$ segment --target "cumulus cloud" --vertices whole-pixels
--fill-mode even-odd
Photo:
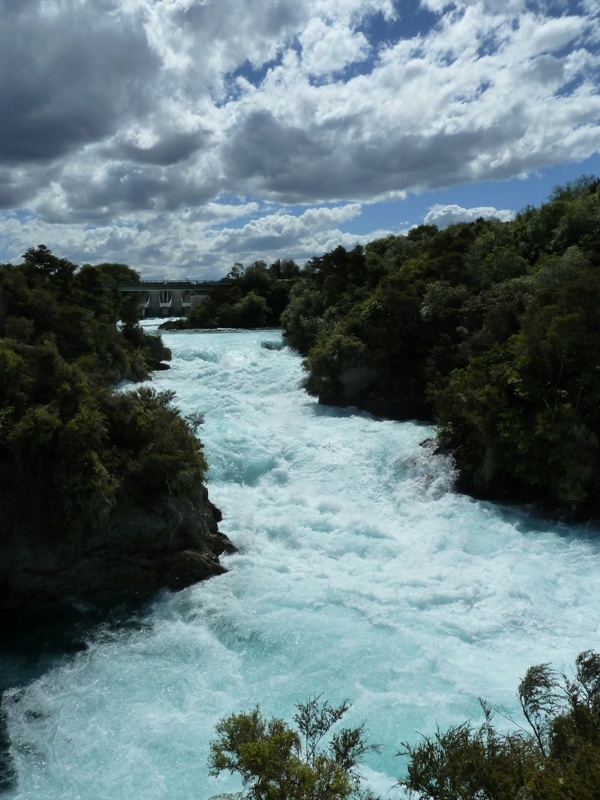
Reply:
[[[0,208],[5,210],[0,234],[9,258],[39,241],[65,243],[88,261],[104,246],[118,259],[155,269],[223,264],[216,250],[254,254],[260,248],[297,247],[289,256],[307,252],[319,242],[346,242],[343,224],[327,214],[334,208],[359,208],[359,204],[401,199],[428,190],[481,181],[503,180],[598,152],[600,137],[600,8],[591,0],[565,4],[559,0],[409,0],[405,4],[387,0],[231,0],[0,0]],[[446,220],[478,210],[433,207],[429,213]],[[218,208],[222,226],[207,234],[205,210]],[[326,228],[304,230],[314,207]],[[235,208],[256,204],[241,226]],[[306,212],[286,213],[289,205],[304,205]],[[22,244],[24,230],[34,238]]]
[[[513,219],[515,215],[513,211],[504,209],[503,211],[492,207],[486,207],[464,208],[455,204],[436,204],[430,208],[423,220],[425,224],[434,224],[440,228],[444,228],[454,223],[475,221],[480,218],[489,219],[496,219],[505,222]]]
[[[99,224],[93,227],[64,223],[59,225],[41,220],[33,214],[20,215],[13,212],[0,213],[0,246],[12,242],[19,257],[34,242],[43,242],[56,252],[65,253],[76,263],[98,263],[102,261],[125,261],[148,277],[176,277],[179,272],[188,277],[218,277],[228,272],[234,262],[239,261],[248,264],[261,258],[270,263],[279,258],[295,258],[301,265],[310,258],[339,245],[351,247],[390,234],[390,230],[380,230],[362,236],[343,232],[340,228],[361,214],[361,205],[356,203],[330,207],[311,207],[299,213],[286,213],[280,210],[273,213],[251,201],[239,204],[210,202],[197,208],[185,208],[176,213],[157,215],[140,213],[124,218],[117,224]]]
[[[246,259],[253,260],[257,253],[277,251],[298,253],[301,249],[305,257],[318,254],[324,240],[331,237],[332,228],[346,222],[359,214],[361,209],[360,204],[350,204],[332,208],[310,208],[298,216],[279,212],[252,220],[239,229],[224,228],[214,233],[212,251],[240,254],[240,260]]]
[[[98,3],[89,15],[84,3],[58,2],[54,4],[30,1],[17,3],[2,0],[0,7],[3,23],[0,30],[0,155],[3,163],[42,162],[76,152],[82,146],[101,141],[115,129],[126,124],[137,115],[147,113],[149,109],[149,95],[139,91],[139,86],[152,80],[159,72],[159,59],[152,52],[137,15],[106,13],[106,4]]]
[[[342,70],[350,64],[364,60],[368,54],[370,49],[367,37],[362,33],[354,30],[347,24],[329,24],[323,19],[317,17],[310,20],[304,31],[300,35],[299,39],[302,49],[302,57],[303,67],[309,75],[328,75]]]

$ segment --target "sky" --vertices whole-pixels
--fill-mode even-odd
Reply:
[[[594,0],[177,0],[0,0],[0,261],[18,263],[26,249],[41,244],[76,263],[126,262],[147,278],[218,278],[236,263],[293,258],[300,264],[341,244],[348,248],[425,223],[445,225],[482,216],[508,220],[526,206],[543,203],[555,187],[585,174],[600,175],[600,2]]]

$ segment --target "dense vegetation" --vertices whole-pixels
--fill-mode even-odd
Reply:
[[[147,507],[167,496],[189,496],[198,491],[206,466],[199,441],[194,434],[199,419],[184,420],[174,408],[172,394],[144,388],[129,392],[114,392],[112,387],[119,379],[145,379],[169,354],[158,337],[146,335],[136,323],[135,299],[122,298],[115,285],[124,279],[137,280],[137,274],[122,265],[76,266],[41,246],[26,253],[22,265],[0,265],[0,523],[0,546],[3,564],[0,573],[0,605],[7,598],[17,561],[35,563],[34,553],[45,548],[49,553],[75,556],[98,537],[108,533],[110,516],[136,504]],[[43,569],[53,569],[52,557]]]
[[[287,304],[290,291],[294,281],[300,273],[300,268],[293,260],[276,260],[269,266],[263,261],[256,261],[246,267],[239,263],[235,264],[229,273],[222,279],[220,287],[213,291],[206,301],[192,308],[187,319],[166,322],[161,326],[167,329],[188,328],[208,329],[221,328],[239,328],[250,329],[279,326],[280,317]]]
[[[392,236],[349,251],[341,247],[309,262],[301,280],[294,283],[281,321],[290,344],[306,356],[307,389],[326,404],[355,405],[372,412],[400,419],[419,418],[438,422],[440,444],[454,453],[463,488],[480,496],[538,503],[546,509],[567,516],[592,516],[600,514],[600,325],[600,182],[594,178],[585,178],[557,190],[541,208],[526,208],[511,223],[486,220],[456,224],[440,232],[435,226],[419,226],[404,236]]]
[[[517,689],[524,718],[523,724],[507,732],[494,728],[490,706],[482,702],[484,721],[478,728],[467,722],[424,738],[417,744],[404,743],[397,754],[407,759],[406,774],[396,784],[420,800],[598,800],[600,783],[600,656],[588,650],[577,656],[573,678],[560,675],[546,664],[531,667]],[[336,725],[349,706],[345,702],[337,709],[315,699],[297,706],[294,729],[281,719],[265,720],[258,709],[226,718],[217,724],[217,738],[212,742],[209,763],[212,775],[227,771],[241,776],[244,788],[241,794],[219,796],[260,800],[342,800],[346,798],[376,798],[363,788],[357,765],[366,753],[377,748],[367,744],[363,726],[336,731]]]

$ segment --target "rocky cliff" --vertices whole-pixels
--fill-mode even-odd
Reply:
[[[75,548],[50,530],[39,531],[44,525],[42,508],[29,508],[24,515],[12,498],[1,498],[0,523],[5,531],[9,528],[17,535],[4,538],[0,546],[0,613],[4,614],[36,609],[72,598],[105,600],[124,594],[146,596],[162,588],[179,589],[227,570],[219,561],[220,554],[236,551],[234,545],[217,529],[222,513],[209,501],[206,487],[200,486],[193,495],[183,498],[162,498],[158,503],[120,507],[101,527],[85,539],[85,544]]]

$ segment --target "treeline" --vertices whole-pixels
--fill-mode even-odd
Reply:
[[[27,252],[21,265],[0,265],[0,595],[0,608],[36,600],[27,581],[61,570],[87,548],[110,546],[111,520],[126,508],[150,508],[166,496],[192,496],[203,481],[206,465],[195,431],[198,420],[184,420],[172,405],[173,395],[145,388],[130,392],[115,392],[113,386],[122,379],[143,380],[170,355],[158,336],[149,336],[138,326],[135,297],[123,298],[116,287],[119,282],[139,280],[138,275],[122,264],[78,267],[41,246]]]
[[[397,419],[420,418],[438,424],[440,445],[454,454],[462,488],[477,496],[535,503],[549,511],[574,518],[600,514],[600,196],[598,179],[587,177],[555,190],[548,202],[537,208],[525,208],[511,223],[482,219],[442,229],[422,224],[404,236],[391,236],[348,251],[341,247],[310,261],[290,292],[289,303],[281,318],[288,342],[306,356],[307,390],[325,404],[350,405]]]

